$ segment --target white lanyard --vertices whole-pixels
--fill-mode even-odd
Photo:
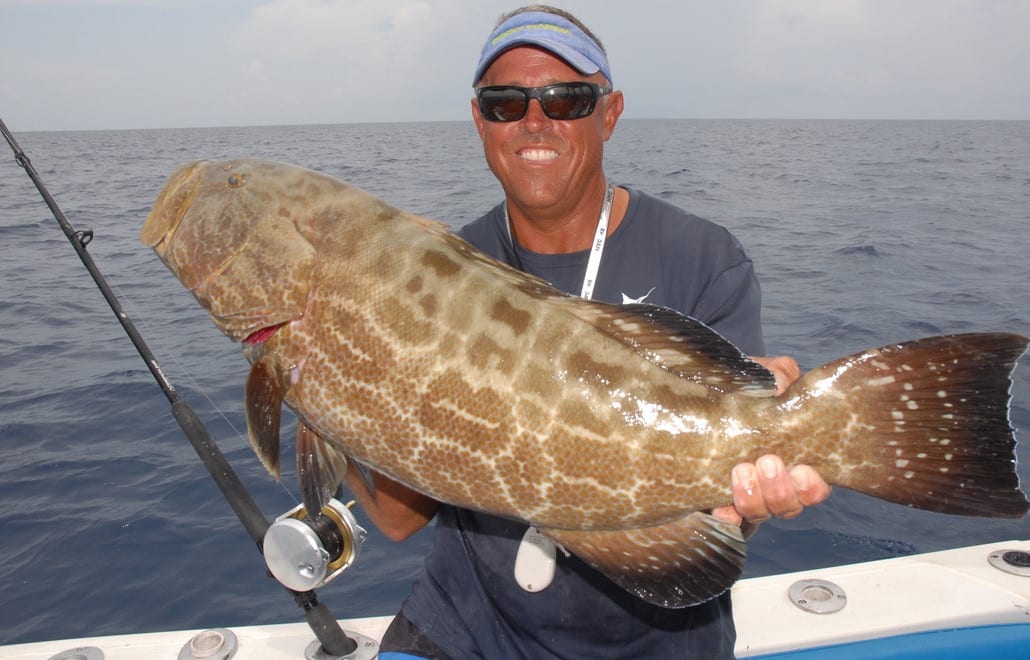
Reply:
[[[606,194],[599,217],[583,282],[581,294],[582,298],[591,299],[599,271],[601,258],[604,250],[615,191],[614,186],[608,184]],[[505,223],[512,249],[516,251],[511,228],[511,224],[506,202],[504,206]]]

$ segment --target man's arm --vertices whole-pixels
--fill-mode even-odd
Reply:
[[[355,498],[377,528],[390,540],[401,541],[409,537],[426,526],[435,514],[440,503],[432,499],[392,480],[378,473],[372,473],[375,493],[371,493],[355,463],[351,461],[348,466],[346,481]]]

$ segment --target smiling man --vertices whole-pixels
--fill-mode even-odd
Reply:
[[[473,77],[472,113],[489,166],[504,190],[504,201],[461,231],[463,237],[495,258],[548,281],[566,292],[614,303],[644,299],[702,320],[750,355],[765,355],[760,319],[760,291],[751,261],[729,231],[641,192],[609,182],[603,168],[604,145],[613,134],[624,106],[623,94],[615,86],[602,43],[571,14],[539,4],[504,15],[486,42]],[[732,657],[735,638],[728,593],[692,608],[666,609],[640,600],[522,523],[436,503],[376,474],[374,495],[353,468],[347,481],[374,523],[391,538],[404,539],[437,517],[434,546],[423,571],[383,641],[381,657],[467,658]],[[830,489],[813,469],[800,465],[788,470],[778,457],[768,456],[737,466],[725,479],[732,484],[733,504],[714,511],[719,518],[749,528],[772,516],[792,517],[828,496]],[[796,363],[788,357],[755,358],[775,373],[780,390],[799,376]]]

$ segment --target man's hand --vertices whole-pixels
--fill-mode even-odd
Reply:
[[[734,466],[731,477],[733,496],[733,505],[714,509],[712,514],[721,520],[742,526],[748,523],[745,529],[746,535],[753,532],[756,525],[772,517],[793,518],[800,514],[804,508],[824,501],[830,494],[831,488],[812,467],[804,465],[796,465],[788,470],[779,456],[768,455],[760,457],[755,463],[742,463]],[[796,361],[787,356],[751,358],[771,371],[776,378],[778,395],[783,393],[790,385],[800,377],[800,369]]]
[[[745,523],[758,524],[772,517],[793,518],[800,514],[804,508],[825,501],[832,489],[813,468],[805,465],[797,465],[788,470],[779,456],[767,455],[760,458],[754,463],[741,463],[733,468],[732,475],[733,505],[715,509],[712,514],[721,520],[739,525]]]

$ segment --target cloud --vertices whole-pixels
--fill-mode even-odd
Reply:
[[[1001,2],[996,4],[959,0],[892,2],[880,0],[853,0],[849,2],[819,2],[815,0],[752,3],[741,29],[732,61],[736,79],[772,114],[780,114],[786,107],[809,108],[808,116],[967,116],[971,105],[995,106],[1002,116],[1010,109],[1003,97],[1019,67],[1012,66],[1015,57],[1030,58],[1030,47],[1018,35],[1030,22],[1030,5]],[[1004,6],[1005,19],[999,20],[992,10]],[[991,73],[1005,71],[1001,77]]]
[[[468,119],[471,74],[482,44],[499,14],[519,4],[497,0],[103,0],[0,0],[0,102],[7,122],[24,130],[56,128],[118,128]],[[631,3],[564,0],[561,4],[584,20],[606,43],[616,84],[626,92],[626,117],[795,117],[1030,118],[1030,90],[1025,83],[1030,44],[1024,33],[1030,22],[1030,3],[1023,0],[748,0],[744,2],[641,0]]]
[[[297,114],[310,120],[337,121],[344,117],[365,121],[419,120],[454,117],[456,107],[463,111],[470,93],[468,78],[484,31],[466,4],[457,0],[384,2],[373,3],[356,0],[275,0],[254,8],[230,35],[231,49],[238,59],[235,68],[241,77],[235,84],[240,98],[271,103],[267,111]]]

